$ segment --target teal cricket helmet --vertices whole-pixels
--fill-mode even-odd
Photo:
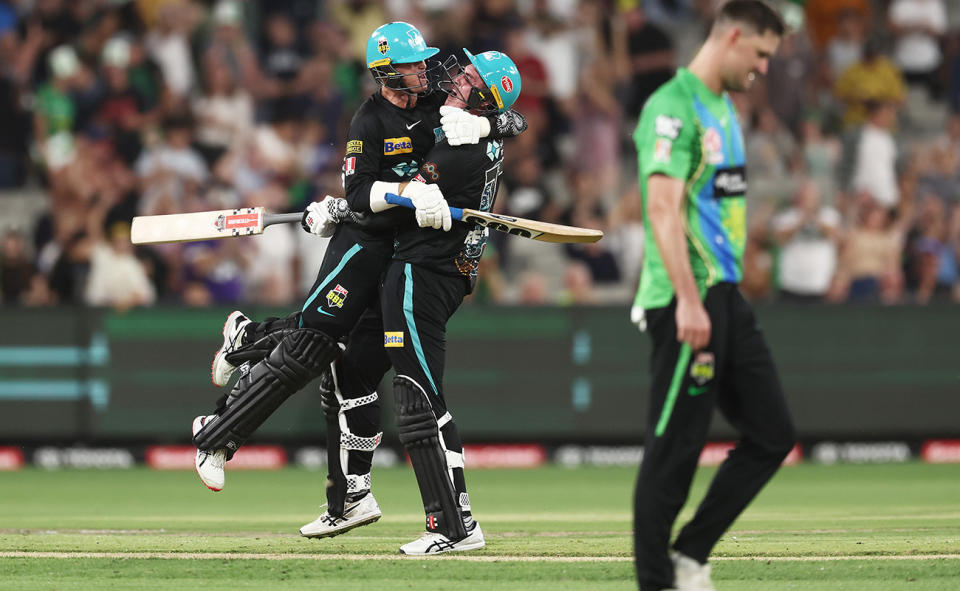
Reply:
[[[373,32],[367,42],[366,51],[367,66],[379,84],[398,90],[404,91],[425,90],[423,86],[410,87],[401,85],[402,75],[394,68],[395,64],[418,63],[436,55],[439,49],[427,46],[419,30],[411,24],[404,22],[392,22],[381,26]]]
[[[497,112],[501,113],[509,109],[517,99],[521,91],[522,83],[520,74],[514,62],[504,53],[497,51],[486,51],[475,56],[468,50],[464,48],[463,51],[476,69],[492,94],[492,102],[496,105]]]

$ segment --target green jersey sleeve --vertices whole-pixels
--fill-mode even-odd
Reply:
[[[663,174],[670,177],[686,180],[692,176],[692,169],[696,154],[696,138],[695,121],[691,114],[691,98],[684,93],[676,92],[678,86],[668,83],[652,96],[642,110],[640,121],[634,135],[639,161],[640,178],[642,183],[652,174]]]

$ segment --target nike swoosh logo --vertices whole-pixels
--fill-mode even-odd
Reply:
[[[688,394],[691,396],[697,396],[704,393],[708,391],[709,387],[707,386],[701,386],[697,387],[692,385],[688,390]]]
[[[322,307],[317,309],[317,312],[329,316],[334,316],[333,314],[326,311],[322,309]]]
[[[406,129],[409,130],[410,130],[421,122],[423,120],[418,120],[417,122],[407,125],[406,124]]]

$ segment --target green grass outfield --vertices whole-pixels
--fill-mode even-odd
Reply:
[[[329,540],[306,540],[297,535],[298,526],[317,517],[323,489],[323,474],[299,469],[270,472],[229,472],[224,492],[208,492],[192,472],[69,470],[0,472],[0,590],[238,589],[416,590],[635,590],[631,551],[631,509],[635,468],[546,468],[534,470],[475,470],[467,473],[474,511],[485,532],[488,547],[481,551],[423,559],[398,556],[398,546],[420,535],[423,517],[412,472],[407,467],[374,471],[374,489],[385,515],[378,523]],[[801,465],[783,469],[717,546],[713,563],[715,585],[720,590],[960,590],[960,465],[910,465]],[[699,471],[691,499],[699,501],[713,469]],[[688,504],[680,520],[692,515]]]

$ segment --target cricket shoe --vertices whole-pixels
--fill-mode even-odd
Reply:
[[[675,586],[678,591],[716,591],[710,579],[711,567],[709,564],[701,564],[696,560],[681,553],[676,551],[671,554],[671,559],[674,565],[675,577]]]
[[[225,475],[224,468],[226,461],[226,448],[221,448],[213,451],[204,451],[197,448],[195,459],[196,472],[205,486],[216,492],[221,491],[225,484]],[[192,426],[193,435],[199,432],[207,422],[213,419],[217,415],[199,416],[194,419]]]
[[[236,367],[226,360],[226,356],[240,347],[245,327],[251,322],[241,311],[233,311],[227,318],[222,331],[223,337],[223,343],[221,347],[216,353],[211,366],[211,376],[213,384],[221,388],[227,384]]]
[[[382,512],[372,493],[368,493],[358,500],[346,503],[343,517],[332,516],[327,510],[315,520],[301,527],[299,531],[302,536],[309,538],[321,538],[337,536],[358,527],[375,522],[381,518]]]
[[[465,551],[484,548],[485,542],[481,528],[477,522],[473,522],[473,527],[465,538],[455,541],[440,533],[427,531],[418,539],[404,545],[400,547],[400,553],[407,555],[422,556],[448,552]]]

